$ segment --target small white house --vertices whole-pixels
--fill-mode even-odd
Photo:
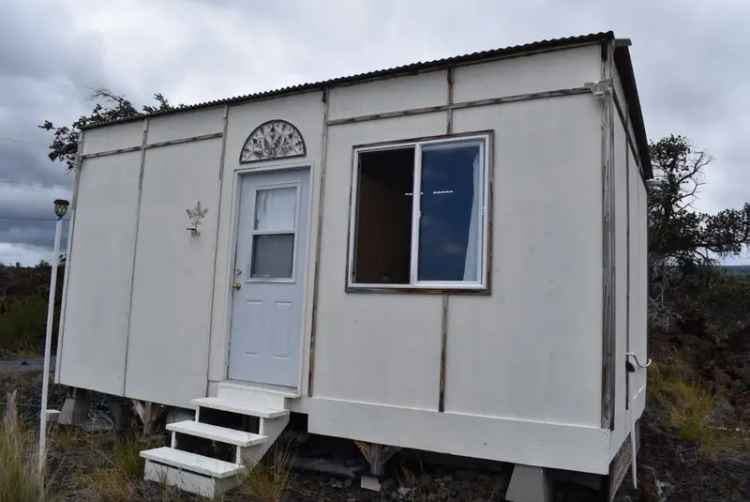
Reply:
[[[648,148],[627,41],[609,32],[538,42],[198,104],[87,128],[83,133],[76,177],[56,375],[59,384],[198,411],[195,421],[171,424],[172,446],[144,452],[147,474],[210,496],[225,489],[258,460],[286,426],[290,412],[306,415],[309,432],[379,445],[412,448],[514,463],[519,477],[572,471],[602,476],[603,486],[617,486],[630,462],[630,451],[646,399],[646,181],[652,176]],[[184,435],[236,445],[236,458],[217,460],[180,449]],[[259,418],[246,428],[223,426],[217,411]]]

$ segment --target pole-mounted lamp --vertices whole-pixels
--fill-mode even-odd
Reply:
[[[57,219],[62,219],[66,213],[69,205],[69,201],[64,199],[56,199],[54,202],[54,209],[55,215],[59,218]]]
[[[50,410],[47,409],[51,352],[51,345],[54,317],[54,310],[58,267],[60,260],[60,245],[62,229],[62,222],[70,203],[63,199],[55,199],[54,204],[54,212],[57,217],[54,241],[54,249],[51,264],[51,271],[45,341],[44,364],[42,384],[42,400],[40,410],[39,458],[39,466],[40,474],[44,472],[46,460],[46,443],[47,421]]]

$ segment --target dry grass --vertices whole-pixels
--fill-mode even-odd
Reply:
[[[133,438],[116,439],[111,449],[105,448],[96,443],[90,443],[91,455],[101,459],[100,466],[91,472],[82,475],[81,485],[86,486],[91,500],[106,502],[124,502],[140,500],[150,500],[164,502],[175,502],[185,500],[179,490],[168,486],[164,482],[155,490],[142,480],[144,463],[138,452],[151,446],[146,442]]]
[[[83,484],[90,488],[95,500],[118,502],[123,502],[139,499],[139,484],[143,465],[138,456],[141,447],[137,441],[130,439],[116,441],[110,453],[91,443],[92,454],[101,458],[101,467],[89,473],[83,475]]]
[[[16,391],[8,395],[6,410],[0,429],[0,502],[42,502],[51,500],[44,487],[44,479],[38,470],[38,456],[35,445],[35,439],[34,435],[22,427],[18,419],[16,404]]]
[[[291,474],[291,464],[295,454],[296,446],[295,441],[283,435],[274,445],[271,451],[266,454],[263,460],[250,471],[240,488],[242,494],[262,502],[278,502],[282,500],[284,493],[288,486]]]

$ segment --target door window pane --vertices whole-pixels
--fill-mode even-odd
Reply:
[[[294,249],[294,234],[270,234],[266,235],[254,235],[253,240],[251,278],[292,278]]]
[[[408,148],[363,152],[359,155],[355,246],[354,267],[354,281],[360,283],[409,284],[410,277],[410,261],[414,166],[414,147]]]
[[[283,188],[264,189],[256,191],[255,218],[254,228],[257,230],[289,230],[295,228],[296,203],[297,195],[295,187],[285,187]]]
[[[481,216],[482,199],[481,164],[481,142],[447,142],[422,147],[421,193],[421,214],[419,232],[418,278],[422,281],[479,281],[481,238],[482,227]]]

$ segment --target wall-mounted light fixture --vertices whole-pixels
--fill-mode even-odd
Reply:
[[[201,224],[203,219],[207,213],[208,209],[202,207],[200,201],[197,201],[195,207],[192,209],[187,209],[186,211],[189,221],[189,226],[185,228],[194,235],[199,235],[199,227]]]

